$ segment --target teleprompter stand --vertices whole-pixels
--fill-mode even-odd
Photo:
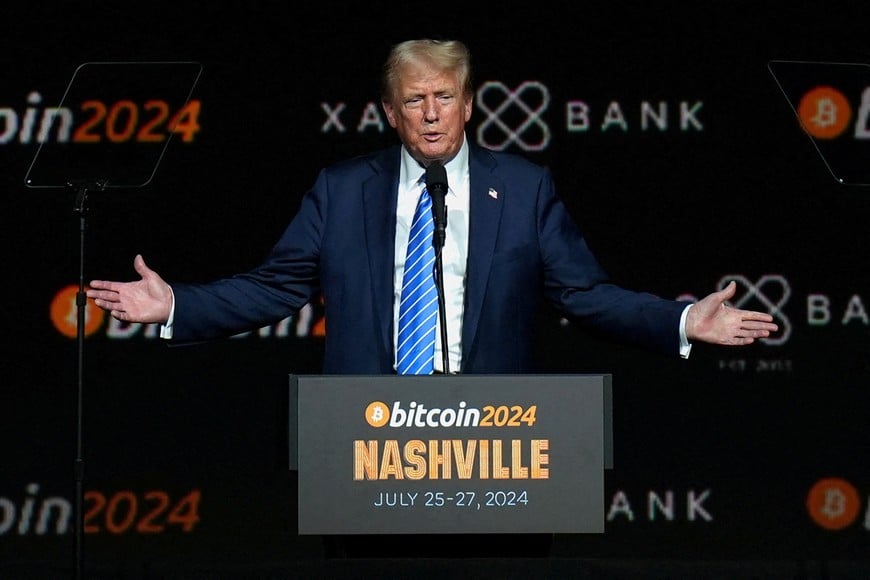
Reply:
[[[144,187],[152,180],[171,139],[185,116],[191,95],[201,72],[201,64],[193,62],[91,62],[80,65],[74,73],[58,106],[47,109],[40,125],[39,146],[24,179],[26,187],[41,190],[63,189],[75,195],[74,210],[79,220],[79,241],[78,290],[76,295],[77,335],[76,457],[74,463],[75,495],[74,556],[75,578],[84,578],[83,536],[84,532],[83,507],[85,468],[83,445],[84,346],[86,337],[87,303],[85,283],[85,244],[89,195],[93,193]]]

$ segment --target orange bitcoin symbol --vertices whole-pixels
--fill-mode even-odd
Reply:
[[[389,409],[385,403],[378,401],[369,404],[366,409],[365,416],[367,423],[373,427],[381,427],[386,424],[389,419],[390,414]]]
[[[831,139],[837,137],[845,131],[852,117],[852,112],[850,104],[842,93],[836,89],[826,86],[820,86],[812,89],[803,96],[799,104],[798,113],[802,126],[811,136],[821,139]]]
[[[79,286],[71,285],[64,288],[57,293],[52,301],[50,308],[50,317],[55,328],[62,334],[68,337],[73,338],[77,336],[78,319],[78,312],[76,302],[76,298]],[[102,324],[105,313],[91,302],[87,300],[85,308],[85,335],[93,334]]]
[[[846,527],[854,522],[859,512],[860,504],[858,493],[854,486],[847,481],[839,478],[828,478],[820,480],[813,485],[807,497],[807,509],[812,519],[821,527],[831,530],[838,530]]]

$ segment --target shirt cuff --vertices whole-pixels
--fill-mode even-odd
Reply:
[[[681,317],[679,327],[680,342],[679,351],[680,356],[685,359],[689,357],[692,346],[687,337],[686,330],[686,322],[689,309],[693,306],[689,303],[683,311]]]
[[[169,315],[166,323],[160,325],[159,334],[160,338],[165,339],[171,339],[173,332],[173,325],[175,304],[174,297],[171,287],[170,286],[171,300],[171,307]]]

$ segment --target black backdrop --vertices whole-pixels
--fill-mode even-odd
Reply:
[[[76,450],[77,353],[70,288],[78,284],[80,225],[71,191],[27,188],[23,179],[38,148],[37,130],[25,131],[27,110],[57,105],[76,67],[87,61],[199,61],[204,69],[192,96],[201,107],[192,141],[174,140],[148,186],[94,193],[89,197],[85,249],[86,278],[131,279],[136,252],[168,280],[205,280],[251,267],[267,252],[324,164],[392,142],[395,138],[377,107],[379,67],[391,44],[413,36],[461,37],[473,50],[479,94],[468,137],[523,154],[552,168],[559,189],[605,267],[620,284],[670,297],[701,296],[736,278],[742,306],[770,311],[785,330],[768,342],[740,350],[696,345],[689,360],[664,359],[586,336],[543,308],[538,342],[541,372],[609,372],[614,374],[616,468],[607,475],[608,522],[605,535],[552,538],[551,557],[523,569],[521,561],[404,560],[406,574],[539,574],[676,577],[695,572],[708,577],[865,577],[870,533],[868,313],[870,277],[866,228],[870,188],[840,185],[831,176],[766,67],[771,59],[853,62],[870,61],[865,11],[858,2],[536,3],[509,8],[500,3],[448,6],[322,2],[296,7],[270,1],[228,5],[157,1],[124,3],[17,3],[5,5],[4,80],[0,89],[6,332],[0,429],[0,576],[63,577],[72,570],[73,461]],[[295,475],[286,468],[286,374],[318,372],[321,349],[318,306],[284,327],[192,348],[169,349],[144,328],[119,328],[95,314],[85,347],[83,434],[89,531],[85,538],[85,558],[95,577],[245,577],[395,572],[391,558],[349,562],[332,558],[323,539],[296,535]],[[643,104],[667,111],[667,123],[643,125]],[[829,503],[809,511],[810,491],[823,479]],[[199,493],[196,522],[186,510]],[[855,113],[861,106],[861,94],[849,94]],[[501,106],[502,128],[489,115]]]

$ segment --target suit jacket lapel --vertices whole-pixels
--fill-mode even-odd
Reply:
[[[387,353],[393,353],[393,338],[392,334],[395,254],[396,208],[397,204],[399,167],[399,148],[395,147],[387,150],[371,163],[376,174],[362,183],[363,206],[365,230],[365,249],[371,273],[372,295],[375,300],[374,308],[383,347]]]
[[[463,360],[468,360],[470,349],[476,335],[498,234],[504,201],[505,183],[493,173],[496,164],[492,156],[482,149],[472,146],[469,153],[470,175],[469,240],[466,284],[465,309],[462,332]]]

